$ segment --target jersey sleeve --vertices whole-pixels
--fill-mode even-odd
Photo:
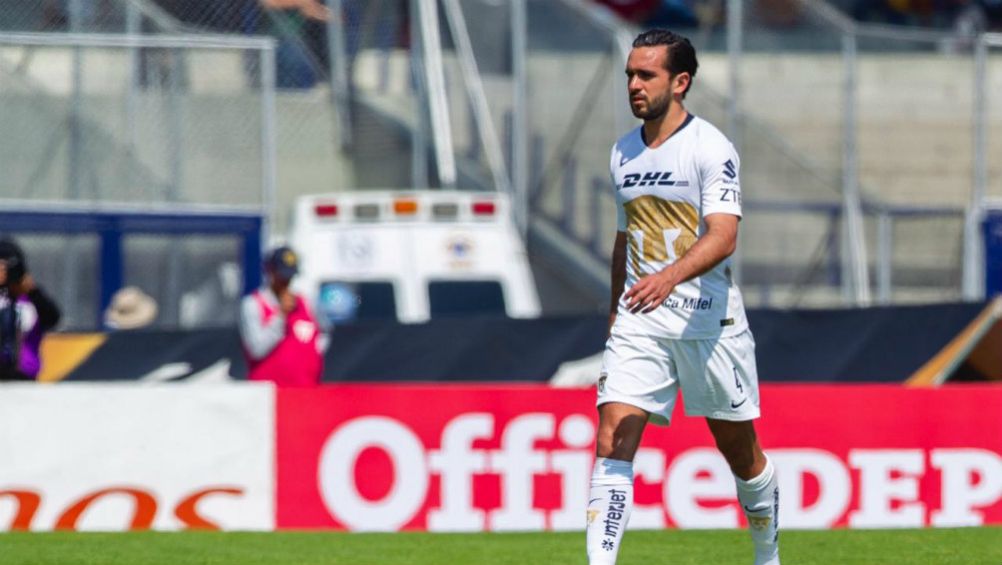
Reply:
[[[740,162],[736,151],[731,143],[725,137],[721,136],[705,144],[699,154],[700,158],[699,167],[702,181],[701,192],[701,200],[702,216],[706,216],[715,213],[725,213],[738,216],[742,216],[741,206],[742,200],[739,176]]]
[[[617,222],[617,231],[625,232],[627,225],[625,211],[620,192],[616,183],[616,170],[619,152],[618,143],[613,145],[610,156],[609,170],[610,172],[610,182],[616,202]]]

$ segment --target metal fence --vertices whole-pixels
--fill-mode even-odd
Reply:
[[[858,24],[819,0],[797,0],[795,17],[783,28],[767,25],[752,5],[741,22],[731,21],[744,37],[731,50],[731,72],[738,87],[733,94],[740,113],[780,134],[823,174],[837,182],[829,185],[838,192],[843,214],[842,278],[847,303],[971,300],[983,296],[979,228],[984,190],[977,187],[976,155],[991,148],[974,133],[980,128],[994,132],[1002,122],[977,106],[979,98],[992,93],[991,70],[1002,61],[975,47],[988,39],[954,33]],[[851,222],[854,210],[860,218]],[[986,53],[979,64],[978,52]]]
[[[3,112],[4,135],[0,163],[10,173],[1,196],[12,199],[265,205],[274,233],[284,233],[292,199],[298,195],[352,187],[404,188],[451,187],[510,191],[532,251],[598,290],[606,284],[615,213],[607,166],[610,143],[637,123],[628,112],[622,68],[634,31],[588,0],[328,0],[329,13],[266,9],[266,3],[181,0],[0,0],[0,28],[12,33],[48,31],[70,39],[104,37],[110,45],[27,44],[0,47],[0,102],[19,111]],[[702,65],[686,105],[725,130],[741,150],[746,204],[738,271],[750,305],[797,306],[952,300],[978,297],[980,279],[976,231],[985,201],[1002,197],[1002,136],[1002,112],[990,94],[1002,90],[1002,43],[997,36],[968,36],[857,24],[820,0],[789,0],[784,18],[769,18],[760,4],[731,0],[726,25],[682,31],[694,38]],[[269,140],[262,79],[274,72],[273,169],[262,165]],[[250,37],[261,33],[275,40],[275,64],[265,63]],[[231,43],[229,48],[162,43],[179,36]],[[133,43],[138,32],[161,43]]]
[[[638,124],[629,112],[623,66],[636,30],[625,27],[606,12],[582,1],[544,2],[529,2],[528,81],[532,164],[530,178],[533,235],[556,255],[573,253],[577,247],[576,276],[597,288],[608,284],[608,259],[615,233],[615,202],[608,178],[609,148],[616,138]],[[726,29],[685,30],[700,52],[701,66],[686,104],[690,110],[727,130],[742,152],[742,178],[748,212],[742,224],[741,254],[737,264],[749,304],[784,306],[830,305],[842,302],[843,261],[840,242],[842,231],[839,178],[840,162],[824,167],[762,117],[735,111],[727,94],[732,89],[725,43]]]
[[[342,149],[338,116],[331,102],[333,94],[328,35],[329,13],[320,2],[316,11],[269,8],[265,2],[228,0],[213,2],[189,0],[0,0],[0,30],[24,32],[107,34],[140,34],[144,36],[181,36],[191,38],[221,38],[235,46],[270,38],[274,41],[274,64],[267,67],[274,73],[275,89],[272,140],[275,150],[273,184],[274,205],[269,207],[272,233],[285,233],[294,198],[302,194],[342,189],[353,185],[351,162]],[[150,54],[139,61],[140,73],[155,73],[162,81],[175,76],[182,92],[211,80],[214,85],[243,83],[245,90],[233,94],[251,93],[260,87],[262,63],[254,53],[245,53],[234,58],[216,53],[220,76],[212,80],[216,62],[205,59],[181,62],[177,76],[166,67],[173,63],[147,49]],[[231,93],[220,92],[217,96],[219,119],[234,121],[242,116],[250,131],[231,134],[224,126],[219,133],[227,142],[213,141],[212,148],[246,155],[253,154],[241,146],[260,137],[254,129],[261,119],[244,106],[238,96],[226,99]],[[197,121],[194,126],[213,131],[217,117],[212,113],[209,120]],[[225,167],[232,163],[236,171],[257,171],[231,159],[219,164]],[[92,68],[84,69],[85,80],[92,80],[97,73]],[[184,147],[196,147],[185,140]]]
[[[0,211],[0,237],[14,236],[26,252],[28,268],[36,282],[47,288],[61,306],[63,313],[62,328],[73,330],[103,328],[109,312],[144,316],[131,322],[137,326],[178,327],[212,326],[234,322],[237,303],[242,295],[259,285],[262,224],[260,213],[210,212],[176,209],[161,211],[106,208],[80,210],[65,206],[54,209],[13,209],[5,204]],[[155,307],[144,314],[135,300],[118,301],[118,293],[126,287],[137,287]]]
[[[224,205],[230,207],[265,209],[274,197],[274,87],[267,62],[273,57],[271,44],[263,40],[220,37],[0,33],[0,101],[3,105],[0,164],[5,172],[3,200],[111,205],[174,206]]]
[[[39,220],[22,225],[5,221],[0,231],[17,237],[28,252],[30,266],[37,279],[51,290],[64,309],[64,328],[91,328],[101,325],[102,314],[118,286],[138,285],[161,305],[157,325],[169,327],[214,324],[231,319],[243,286],[243,269],[247,267],[243,232],[225,227],[239,214],[257,217],[274,208],[275,162],[274,134],[275,82],[274,48],[271,40],[231,36],[0,31],[0,128],[0,166],[5,172],[0,197],[3,212],[35,211]],[[109,238],[129,233],[128,220],[90,229],[83,223],[63,222],[55,212],[115,212],[140,219],[157,210],[194,219],[220,218],[216,226],[195,225],[189,233],[174,226],[142,229],[148,235],[127,237],[108,248]],[[215,270],[235,271],[239,288],[196,312],[190,306],[218,274]],[[257,270],[257,258],[248,265]]]
[[[1002,34],[986,34],[979,37],[975,47],[975,79],[973,155],[974,169],[971,208],[965,224],[965,237],[977,243],[982,243],[979,222],[989,209],[1002,211],[1002,159],[992,157],[1002,155],[1002,107],[997,96],[992,97],[991,93],[1002,92]],[[968,262],[975,267],[985,254],[980,245],[971,245],[968,249]],[[971,288],[972,293],[983,290],[977,286]]]
[[[335,56],[332,74],[343,74],[348,85],[340,111],[351,126],[346,136],[357,186],[363,188],[448,188],[513,191],[513,176],[520,167],[512,147],[516,106],[516,73],[520,72],[514,60],[513,4],[481,0],[378,0],[371,2],[340,0],[343,15],[330,36],[344,38],[336,48],[344,53],[342,66]]]
[[[729,2],[728,25],[716,30],[688,30],[700,53],[701,67],[686,106],[724,129],[740,149],[747,216],[743,222],[739,273],[749,304],[787,307],[977,299],[982,293],[977,231],[985,196],[999,190],[996,160],[982,158],[983,188],[978,189],[976,167],[978,151],[990,156],[1002,122],[987,100],[999,89],[1000,62],[995,36],[972,37],[940,32],[859,25],[821,1],[797,0],[783,19],[766,17],[758,3]],[[548,158],[533,194],[547,233],[565,246],[583,245],[597,261],[590,270],[598,282],[611,237],[607,222],[612,204],[605,173],[609,145],[631,122],[617,118],[627,104],[616,93],[626,91],[619,74],[626,55],[622,38],[634,34],[595,8],[572,2],[549,2],[549,11],[559,11],[567,26],[539,26],[540,39],[534,44],[532,18],[546,11],[530,9],[530,61],[543,61],[542,42],[563,43],[549,54],[559,62],[550,67],[569,71],[530,76],[531,107],[540,118],[531,122]]]

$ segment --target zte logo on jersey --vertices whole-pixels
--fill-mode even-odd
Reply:
[[[720,202],[733,202],[738,204],[742,203],[740,190],[736,188],[722,188],[721,191]]]
[[[641,174],[635,173],[625,175],[622,188],[630,188],[636,186],[674,186],[685,187],[689,186],[688,180],[669,180],[673,172],[667,171],[656,171]]]

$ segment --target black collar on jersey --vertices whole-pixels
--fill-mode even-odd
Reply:
[[[692,122],[695,116],[692,114],[687,112],[687,115],[683,122],[668,136],[665,139],[662,143],[666,142]],[[650,148],[644,135],[643,127],[640,127],[640,136],[643,143],[646,147]]]

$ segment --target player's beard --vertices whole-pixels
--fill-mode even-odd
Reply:
[[[631,104],[631,111],[636,118],[646,121],[656,120],[662,118],[669,110],[671,102],[671,97],[667,94],[652,99],[648,99],[648,103],[645,108],[639,109]]]

